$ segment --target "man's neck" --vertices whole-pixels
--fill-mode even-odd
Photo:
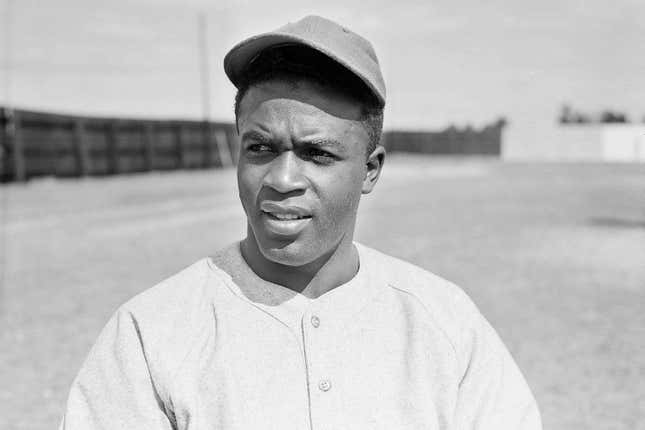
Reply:
[[[343,240],[330,252],[307,264],[300,266],[291,266],[278,263],[266,259],[259,249],[256,241],[251,235],[241,242],[242,256],[250,267],[260,278],[273,283],[278,284],[311,298],[316,298],[352,279],[358,271],[359,265],[359,258],[358,253],[351,240],[345,241]]]

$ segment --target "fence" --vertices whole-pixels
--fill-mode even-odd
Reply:
[[[0,180],[5,181],[22,181],[36,176],[49,175],[65,177],[103,175],[160,170],[203,168],[234,164],[237,151],[237,135],[233,124],[190,121],[160,121],[72,116],[19,110],[1,109],[0,114]]]
[[[0,181],[24,181],[33,177],[46,175],[64,177],[106,175],[157,170],[191,169],[235,165],[239,144],[234,124],[230,123],[165,120],[145,120],[85,117],[18,110],[0,109]],[[401,151],[436,154],[481,154],[500,155],[503,120],[480,130],[450,128],[440,132],[422,132],[390,131],[383,133],[382,142],[388,151],[394,152]]]
[[[389,131],[383,134],[382,143],[389,152],[407,152],[433,154],[486,155],[501,156],[502,131],[506,124],[505,120],[501,119],[480,129],[467,128],[461,129],[450,127],[442,131],[433,132],[395,131]]]

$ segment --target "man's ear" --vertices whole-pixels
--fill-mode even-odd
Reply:
[[[367,194],[371,192],[379,179],[381,171],[383,167],[386,153],[385,148],[381,145],[377,145],[376,147],[368,157],[366,163],[367,169],[366,176],[363,183],[362,190],[362,194]]]

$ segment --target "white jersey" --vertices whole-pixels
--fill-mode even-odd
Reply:
[[[124,304],[104,328],[72,386],[61,429],[205,429],[240,430],[263,429],[297,430],[380,429],[490,429],[542,429],[537,405],[525,381],[499,337],[460,288],[426,271],[358,244],[360,269],[353,279],[314,300],[258,278],[246,264],[236,243],[212,258],[203,259]]]

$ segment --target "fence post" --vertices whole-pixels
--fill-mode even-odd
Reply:
[[[87,176],[90,172],[90,164],[89,151],[87,147],[87,141],[85,138],[85,127],[84,120],[80,118],[76,118],[74,122],[74,142],[77,164],[77,174],[80,176]]]
[[[219,155],[220,163],[222,167],[227,167],[233,165],[233,161],[231,155],[230,149],[228,143],[228,137],[225,131],[221,129],[215,131],[215,138]]]
[[[239,155],[241,142],[236,132],[228,128],[226,132],[228,140],[228,144],[229,152],[233,165],[237,166]]]
[[[214,155],[212,145],[212,127],[210,121],[204,121],[202,124],[202,137],[203,159],[202,167],[210,167],[214,165]]]
[[[183,128],[182,124],[178,124],[175,129],[176,148],[177,160],[176,164],[178,168],[184,168],[185,160],[183,136]]]
[[[143,133],[145,153],[145,162],[146,170],[149,171],[153,170],[154,166],[154,132],[152,123],[146,121],[143,125]]]
[[[0,111],[0,127],[1,125],[0,134],[0,181],[9,180],[9,175],[13,173],[9,170],[10,164],[8,158],[10,145],[8,131],[9,126],[8,109],[3,107]]]
[[[108,123],[106,125],[106,138],[107,174],[118,174],[118,156],[117,152],[116,131],[116,122],[113,120],[108,120]]]
[[[24,150],[24,144],[22,134],[22,126],[19,112],[11,109],[8,116],[8,132],[9,142],[12,147],[12,152],[14,168],[14,179],[19,182],[23,182],[26,181],[26,164]]]

